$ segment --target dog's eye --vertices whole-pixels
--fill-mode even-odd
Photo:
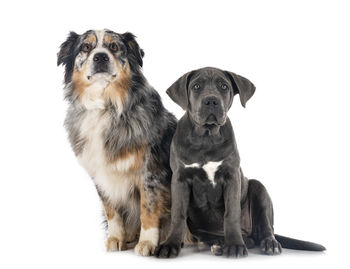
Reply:
[[[228,88],[229,87],[225,84],[223,82],[220,86],[222,90],[227,90]]]
[[[82,46],[82,50],[85,52],[89,52],[91,49],[91,45],[87,43],[84,43]]]
[[[200,88],[200,86],[197,82],[195,85],[194,83],[193,89],[195,90],[199,90]]]
[[[109,44],[109,49],[114,52],[116,52],[118,50],[118,46],[117,45],[115,42]]]

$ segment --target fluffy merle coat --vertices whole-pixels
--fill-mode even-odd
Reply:
[[[60,48],[57,64],[65,66],[65,98],[69,103],[65,124],[72,148],[79,161],[93,179],[104,206],[104,210],[108,224],[108,237],[106,241],[107,250],[113,251],[126,249],[138,241],[134,251],[141,255],[151,255],[158,243],[167,233],[170,210],[170,192],[171,170],[169,166],[169,150],[172,137],[176,127],[176,119],[163,106],[159,95],[147,82],[141,71],[143,52],[131,33],[120,34],[107,30],[89,31],[81,35],[71,32]]]

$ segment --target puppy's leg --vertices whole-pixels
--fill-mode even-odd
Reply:
[[[105,214],[107,220],[108,226],[108,235],[107,239],[105,243],[107,251],[115,251],[126,250],[127,248],[125,240],[125,230],[123,221],[120,215],[115,209],[115,207],[114,207],[107,202],[103,202]]]
[[[276,240],[274,236],[273,223],[273,209],[272,202],[265,188],[259,181],[255,180],[249,180],[248,193],[251,205],[253,224],[254,237],[258,241],[260,245],[260,249],[264,254],[273,255],[280,254],[282,250],[280,243]]]
[[[224,246],[228,256],[243,257],[248,255],[248,251],[245,244],[242,236],[240,219],[241,217],[241,174],[239,170],[237,171],[228,171],[227,175],[225,179],[224,194],[225,211],[224,216],[224,228],[225,244]]]
[[[159,245],[156,249],[154,254],[156,257],[163,258],[175,257],[179,254],[186,230],[186,222],[188,206],[189,205],[190,189],[185,179],[179,179],[177,173],[174,173],[172,178],[171,193],[171,199],[172,203],[171,208],[171,222],[170,231],[168,236],[166,240]]]
[[[160,233],[160,221],[165,212],[166,204],[166,200],[164,190],[162,190],[153,185],[149,185],[144,183],[140,188],[141,206],[141,213],[140,217],[141,221],[141,229],[139,241],[135,248],[135,252],[139,255],[145,256],[149,256],[153,254],[156,247],[158,245]]]

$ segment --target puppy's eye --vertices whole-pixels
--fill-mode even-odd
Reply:
[[[197,82],[195,85],[194,83],[193,89],[195,90],[199,90],[200,88],[200,86]]]
[[[116,43],[114,42],[113,42],[109,44],[109,48],[112,52],[116,52],[118,49],[118,47]]]
[[[87,43],[84,43],[82,46],[82,50],[85,52],[89,52],[91,49],[91,45]]]
[[[222,90],[226,91],[227,89],[228,91],[228,86],[226,84],[222,83],[220,86]]]

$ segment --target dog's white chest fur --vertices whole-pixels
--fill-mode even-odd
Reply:
[[[84,139],[85,143],[83,151],[78,157],[78,159],[81,164],[88,172],[91,177],[95,177],[99,169],[103,168],[106,165],[105,154],[103,146],[103,142],[102,133],[105,129],[109,123],[109,119],[107,114],[103,114],[102,110],[98,109],[88,111],[86,116],[81,125],[80,131],[80,135],[82,139]]]
[[[193,163],[188,165],[184,164],[185,168],[202,168],[206,173],[208,178],[214,187],[216,184],[215,180],[214,182],[215,174],[216,172],[223,161],[221,160],[222,161],[214,162],[210,161],[201,166],[199,163]]]
[[[111,203],[126,202],[129,196],[134,190],[140,179],[138,174],[128,172],[129,167],[133,165],[133,155],[129,158],[112,163],[107,160],[104,145],[103,133],[110,123],[110,118],[109,114],[99,109],[92,109],[88,111],[86,116],[82,123],[80,130],[80,136],[85,142],[82,153],[77,157],[80,163],[88,172],[98,187],[109,200]]]

